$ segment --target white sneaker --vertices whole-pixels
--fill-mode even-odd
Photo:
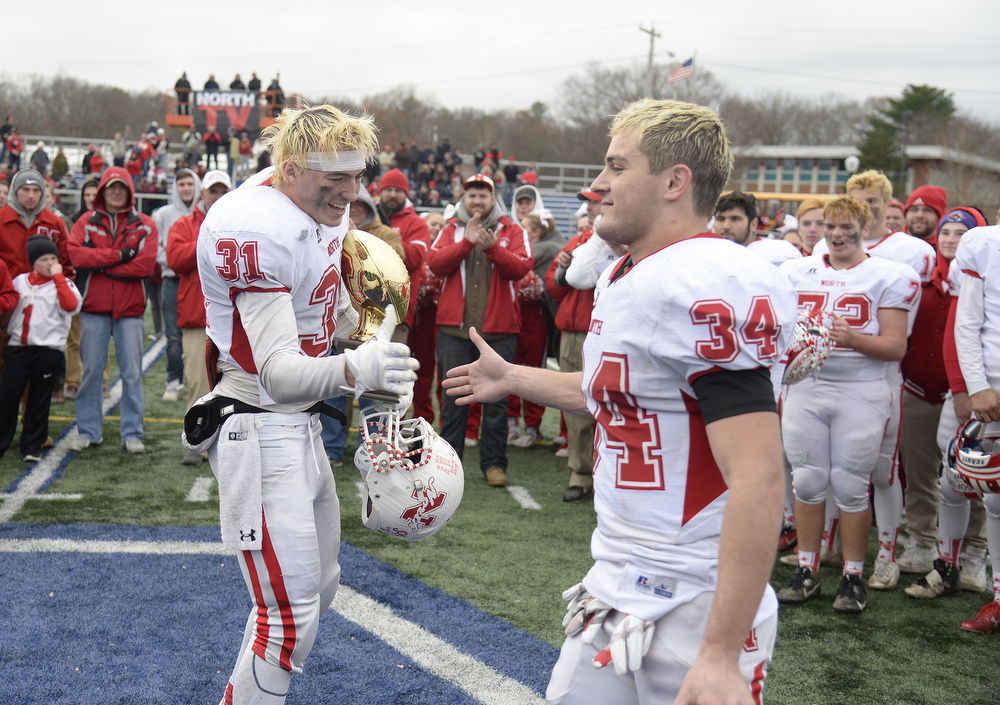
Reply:
[[[566,443],[566,438],[562,434],[553,439],[553,444],[560,447]]]
[[[900,575],[900,568],[897,563],[886,559],[877,558],[875,564],[875,569],[867,583],[869,588],[880,590],[887,590],[895,588],[898,583]]]
[[[79,452],[88,448],[94,445],[88,438],[82,436],[78,436],[70,441],[69,444],[70,449],[76,452]]]
[[[568,447],[560,447],[555,453],[555,457],[565,458],[569,456],[569,452]]]
[[[179,380],[171,380],[166,383],[165,391],[162,397],[163,401],[174,402],[178,401],[180,393],[183,388],[183,383]]]
[[[934,560],[938,557],[938,553],[935,547],[921,544],[913,540],[908,546],[898,561],[898,566],[901,571],[907,573],[928,574],[934,567]]]
[[[137,438],[132,437],[125,440],[123,447],[125,451],[131,454],[141,454],[145,452],[145,447],[142,441]]]
[[[464,442],[465,447],[474,447],[478,446],[478,439],[475,438],[465,437]]]
[[[538,428],[534,427],[528,427],[525,432],[511,442],[512,445],[522,448],[527,448],[533,446],[540,436]]]
[[[511,417],[508,421],[508,426],[507,443],[511,444],[521,435],[519,426],[517,420]]]
[[[975,546],[968,546],[962,551],[959,561],[961,569],[959,579],[959,587],[963,590],[978,592],[987,592],[989,588],[986,567],[987,559],[985,547]]]

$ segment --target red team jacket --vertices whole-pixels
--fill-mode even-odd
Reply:
[[[521,331],[520,310],[517,295],[517,283],[532,267],[533,260],[524,230],[504,215],[498,223],[498,241],[486,254],[492,265],[489,294],[481,332],[489,334],[516,334]],[[465,302],[464,279],[464,261],[475,245],[463,237],[456,241],[455,234],[460,222],[455,217],[442,229],[431,248],[428,263],[431,270],[443,279],[435,325],[462,326]]]
[[[25,247],[28,238],[37,235],[43,235],[54,241],[59,252],[60,262],[64,268],[64,274],[71,279],[75,275],[69,257],[68,247],[69,235],[64,221],[48,209],[44,209],[38,214],[30,228],[25,227],[18,214],[12,206],[8,205],[0,209],[0,258],[7,264],[11,279],[32,269],[28,263]]]
[[[180,218],[172,225],[169,231],[166,248],[167,265],[179,276],[177,300],[177,324],[179,328],[202,328],[206,326],[205,300],[202,292],[200,278],[197,265],[197,244],[199,231],[205,215],[197,206],[191,214]]]
[[[155,224],[150,217],[133,211],[134,195],[131,176],[122,167],[111,167],[103,174],[94,203],[94,209],[81,216],[74,225],[70,234],[69,249],[70,260],[76,268],[88,270],[85,284],[79,287],[84,296],[83,311],[95,314],[110,315],[114,318],[140,316],[144,313],[146,300],[143,279],[151,276],[154,269],[158,245],[158,236]],[[112,216],[105,211],[104,188],[113,179],[124,181],[129,193],[129,202],[125,210]],[[121,262],[119,250],[125,246],[137,250],[136,256],[128,262]]]
[[[408,206],[392,216],[389,226],[400,233],[405,257],[405,263],[410,279],[410,290],[411,294],[407,311],[403,322],[412,328],[415,314],[417,294],[421,285],[423,273],[423,266],[429,246],[429,231],[426,221],[417,214],[412,206]]]
[[[545,280],[546,290],[549,296],[559,304],[555,319],[556,326],[560,331],[573,332],[585,332],[589,329],[594,302],[594,289],[581,290],[570,286],[559,286],[555,281],[554,276],[558,265],[555,258],[546,273]],[[561,252],[571,252],[577,247],[589,240],[593,233],[592,228],[587,228],[578,235],[572,237],[562,249]]]

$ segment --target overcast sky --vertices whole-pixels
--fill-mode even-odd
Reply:
[[[0,74],[6,80],[30,74],[66,75],[134,90],[170,90],[183,69],[197,89],[212,72],[224,88],[238,71],[246,81],[255,70],[265,85],[278,72],[285,92],[311,96],[338,95],[356,99],[401,85],[414,86],[419,96],[451,108],[522,109],[540,100],[557,109],[560,85],[569,75],[582,74],[590,61],[617,67],[647,60],[649,36],[638,28],[656,27],[655,58],[660,63],[695,56],[695,66],[710,69],[729,89],[747,95],[778,89],[809,97],[835,93],[854,98],[899,94],[906,83],[926,83],[949,90],[961,112],[1000,126],[1000,3],[995,0],[953,0],[943,4],[917,0],[842,0],[835,2],[776,0],[626,0],[622,2],[519,0],[487,3],[417,0],[369,2],[286,0],[215,2],[105,0],[51,4],[4,3],[4,46]],[[30,123],[29,116],[17,116],[18,123]]]

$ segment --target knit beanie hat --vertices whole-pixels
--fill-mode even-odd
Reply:
[[[961,222],[969,229],[981,226],[985,226],[986,222],[981,213],[971,208],[958,207],[947,211],[940,220],[937,227],[936,234],[940,234],[941,228],[948,223],[957,222]]]
[[[943,217],[946,210],[947,197],[944,188],[926,185],[917,188],[910,195],[907,201],[904,209],[904,213],[910,209],[913,205],[924,205],[934,210],[939,218]]]
[[[406,175],[400,170],[395,168],[388,171],[382,178],[379,184],[378,193],[381,193],[384,188],[391,187],[398,188],[409,194],[410,186]]]
[[[26,252],[29,264],[33,267],[36,260],[40,257],[47,254],[59,255],[58,249],[55,243],[49,238],[43,235],[36,235],[29,238],[26,242]]]

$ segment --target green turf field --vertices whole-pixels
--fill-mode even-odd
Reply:
[[[368,531],[362,526],[356,484],[361,478],[349,462],[335,471],[342,507],[344,540],[557,646],[561,642],[562,590],[580,579],[590,565],[589,538],[595,524],[592,502],[573,506],[560,501],[567,477],[564,460],[554,456],[551,444],[528,449],[510,448],[509,483],[525,488],[541,509],[523,509],[508,490],[487,487],[479,474],[477,448],[466,449],[466,490],[460,510],[447,528],[426,541],[411,544]],[[782,609],[775,657],[765,691],[769,704],[987,705],[999,702],[1000,635],[984,636],[960,631],[959,622],[974,615],[990,596],[971,593],[922,603],[906,597],[900,588],[886,593],[869,591],[869,608],[858,617],[836,615],[830,608],[839,575],[833,568],[823,568],[824,596],[799,607]],[[75,455],[61,476],[46,491],[80,498],[28,500],[11,521],[47,523],[79,522],[154,525],[217,525],[217,495],[213,483],[208,502],[185,499],[197,479],[212,477],[207,463],[194,468],[181,465],[180,422],[186,402],[163,403],[164,360],[154,364],[145,381],[145,456],[129,456],[119,446],[117,410],[105,422],[103,446]],[[0,484],[7,489],[25,470],[15,445],[0,462]],[[52,407],[51,435],[57,437],[73,416],[72,401]],[[790,578],[794,569],[776,563],[771,582],[779,588]],[[557,416],[549,411],[542,431],[548,438],[557,434]],[[353,455],[355,433],[350,433],[347,458]],[[875,552],[874,539],[869,552],[869,569]],[[903,575],[901,587],[916,577]]]

